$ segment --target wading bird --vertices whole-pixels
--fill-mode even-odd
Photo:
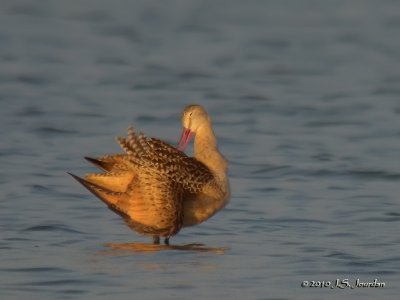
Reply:
[[[148,137],[141,133],[137,133],[133,128],[129,128],[127,138],[120,137],[116,140],[124,151],[122,154],[108,155],[97,158],[84,157],[104,172],[100,173],[89,173],[83,178],[70,174],[87,189],[99,198],[113,211],[122,217],[128,226],[135,231],[141,234],[152,236],[155,244],[160,244],[160,237],[164,238],[165,244],[169,244],[169,238],[179,232],[182,227],[195,225],[203,222],[212,216],[226,205],[230,196],[229,181],[227,175],[228,163],[218,150],[216,137],[213,131],[210,117],[201,105],[189,105],[183,110],[182,117],[183,133],[176,148],[158,139]],[[194,157],[189,157],[183,152],[194,135]]]

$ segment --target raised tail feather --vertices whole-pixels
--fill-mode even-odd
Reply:
[[[100,160],[100,159],[88,157],[84,157],[85,159],[97,167],[106,171],[108,171],[112,169],[112,167],[113,163],[108,162]]]
[[[127,192],[128,188],[132,183],[135,179],[135,173],[126,171],[120,171],[116,170],[118,171],[114,171],[103,173],[90,173],[86,174],[84,179],[90,183],[97,185],[104,189],[106,189],[112,192]]]
[[[123,193],[119,192],[114,192],[108,189],[96,184],[90,182],[80,177],[68,172],[69,176],[70,175],[92,193],[100,199],[112,210],[123,217],[127,217],[127,213],[117,206],[118,201],[120,201],[123,196]]]
[[[118,167],[118,169],[123,168],[124,160],[124,155],[122,154],[119,154],[115,155],[109,155],[97,158],[87,157],[85,157],[85,159],[97,167],[101,169],[106,171],[110,171]]]

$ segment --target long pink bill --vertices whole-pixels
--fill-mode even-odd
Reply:
[[[182,134],[180,139],[178,143],[177,149],[181,151],[184,151],[188,145],[192,136],[193,136],[193,132],[190,131],[190,129],[184,128],[183,129]]]

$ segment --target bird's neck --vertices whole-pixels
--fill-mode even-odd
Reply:
[[[216,138],[210,123],[207,123],[200,127],[196,132],[194,144],[194,157],[200,161],[204,164],[216,175],[222,179],[226,176],[226,172],[228,167],[228,163],[219,151]]]

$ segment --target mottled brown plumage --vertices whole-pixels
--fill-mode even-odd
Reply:
[[[84,179],[71,174],[74,178],[100,199],[107,204],[109,208],[121,216],[130,228],[142,234],[153,236],[155,242],[159,242],[159,236],[164,237],[167,244],[170,236],[175,235],[182,227],[194,225],[202,222],[212,216],[226,204],[229,198],[229,183],[226,174],[227,162],[219,152],[216,143],[216,139],[212,130],[210,119],[204,109],[197,105],[192,105],[185,108],[182,118],[184,130],[178,149],[156,138],[150,138],[129,128],[127,137],[118,137],[117,141],[123,150],[124,154],[108,155],[97,158],[85,158],[105,172],[101,173],[88,173]],[[188,157],[183,151],[193,133],[196,135],[195,142],[195,157]]]

